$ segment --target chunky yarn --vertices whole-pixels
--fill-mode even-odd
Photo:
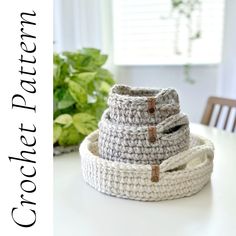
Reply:
[[[134,88],[122,85],[115,85],[111,90],[108,100],[109,107],[103,114],[99,126],[99,130],[92,133],[83,141],[80,147],[80,152],[82,163],[82,171],[84,180],[90,185],[99,191],[113,196],[144,201],[157,201],[169,199],[173,199],[192,195],[198,192],[209,180],[212,172],[214,151],[213,144],[208,140],[202,137],[190,134],[188,117],[184,114],[180,112],[179,99],[177,92],[173,89],[156,89]]]
[[[103,115],[99,124],[99,151],[101,158],[114,161],[144,164],[159,164],[164,160],[189,148],[189,122],[187,116],[181,113],[176,114],[169,117],[155,126],[142,125],[142,126],[114,123],[110,116],[109,110],[106,110]]]
[[[178,95],[175,89],[168,88],[166,89],[158,89],[136,88],[132,88],[128,86],[122,85],[115,85],[111,90],[110,95],[108,99],[108,103],[110,112],[110,117],[114,122],[119,123],[134,125],[142,125],[155,124],[159,123],[168,117],[172,115],[176,114],[180,112],[179,99]]]
[[[98,131],[95,131],[86,138],[82,143],[80,147],[80,151],[83,177],[86,182],[100,192],[110,195],[118,197],[144,201],[156,201],[179,198],[193,195],[202,189],[210,179],[213,167],[213,144],[208,140],[202,137],[191,134],[190,148],[187,150],[179,153],[163,161],[160,165],[157,173],[152,170],[156,170],[156,165],[149,165],[133,164],[113,161],[100,158],[98,152]],[[153,174],[158,174],[158,178],[155,179]]]

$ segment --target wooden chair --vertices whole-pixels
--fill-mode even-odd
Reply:
[[[225,130],[230,130],[231,132],[235,132],[236,130],[236,100],[218,97],[209,97],[207,103],[201,122],[202,124],[210,126],[211,125],[218,128],[222,128]],[[223,115],[223,108],[225,112],[224,113]]]

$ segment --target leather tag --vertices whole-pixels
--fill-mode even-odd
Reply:
[[[148,110],[149,114],[154,114],[156,109],[156,99],[151,97],[152,98],[148,98]]]
[[[154,182],[158,182],[159,180],[160,169],[159,165],[152,165],[152,166],[151,181]]]
[[[149,142],[154,143],[156,140],[156,135],[157,137],[156,132],[156,126],[152,126],[148,127],[148,138]]]

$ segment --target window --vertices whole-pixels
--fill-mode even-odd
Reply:
[[[191,63],[192,64],[213,64],[221,62],[221,55],[223,28],[224,8],[224,0],[131,0],[113,0],[113,16],[114,58],[115,64],[120,65],[164,65],[179,65]],[[189,10],[190,5],[184,5],[180,6],[181,2],[193,3],[191,13],[189,18],[184,15],[179,12]],[[175,3],[175,8],[171,3]]]

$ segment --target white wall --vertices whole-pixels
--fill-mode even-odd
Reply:
[[[209,66],[194,66],[191,73],[192,77],[196,80],[196,84],[190,84],[184,81],[183,68],[180,66],[126,66],[118,67],[113,65],[112,59],[113,55],[112,20],[112,11],[111,0],[55,0],[56,4],[63,3],[61,9],[64,16],[61,31],[61,35],[65,35],[61,39],[61,50],[71,50],[85,46],[89,46],[101,48],[104,52],[109,54],[109,59],[107,66],[115,75],[117,82],[135,86],[162,87],[173,87],[177,89],[180,95],[180,99],[182,107],[182,111],[188,114],[191,122],[199,122],[201,118],[207,99],[210,95],[219,95],[227,97],[236,97],[236,49],[235,45],[236,39],[236,31],[235,27],[236,17],[236,0],[226,0],[225,25],[224,41],[223,50],[223,60],[221,65]],[[75,36],[71,35],[72,30]],[[74,21],[70,21],[73,17]]]
[[[236,1],[232,0],[226,1],[225,14],[225,23],[222,64],[221,65],[203,66],[193,66],[191,70],[191,77],[196,81],[194,84],[190,84],[184,80],[183,67],[181,66],[125,66],[113,67],[114,72],[118,82],[134,86],[163,87],[175,87],[179,92],[182,111],[188,114],[189,117],[192,122],[200,122],[208,96],[217,95],[236,98],[236,48],[235,44],[236,40]],[[102,0],[103,8],[103,15],[108,16],[105,19],[105,26],[107,30],[105,33],[106,43],[103,47],[112,56],[113,49],[112,48],[112,14],[111,10],[112,8],[111,1],[107,0]]]
[[[155,66],[139,66],[135,67],[133,66],[131,67],[119,67],[116,73],[119,82],[122,83],[135,86],[163,87],[171,87],[176,88],[179,93],[182,111],[186,113],[189,117],[192,122],[199,122],[204,109],[207,97],[210,95],[216,94],[217,86],[217,75],[218,69],[216,66],[196,67],[193,68],[192,71],[193,78],[196,78],[196,83],[192,84],[185,82],[183,76],[183,71],[182,67],[176,66],[161,67]]]
[[[223,58],[222,63],[220,67],[220,78],[218,86],[218,91],[220,95],[233,98],[235,99],[236,97],[236,1],[234,0],[228,0],[226,1],[225,16],[225,31],[224,35],[223,54]]]
[[[54,46],[54,50],[58,52],[65,51],[63,50],[72,51],[78,49],[82,47],[92,47],[101,48],[102,42],[102,28],[101,5],[100,0],[54,0],[54,39],[55,43]]]
[[[191,77],[196,81],[193,85],[184,80],[183,66],[118,66],[114,67],[110,66],[114,71],[117,81],[124,84],[135,86],[160,87],[172,87],[177,89],[179,93],[182,111],[187,114],[192,122],[200,122],[202,114],[204,110],[207,99],[210,95],[216,95],[218,90],[219,70],[219,65],[212,66],[203,66],[194,66],[191,70]],[[102,0],[103,7],[102,10],[102,15],[105,16],[103,20],[104,24],[103,26],[106,30],[103,35],[106,40],[106,44],[103,44],[104,50],[108,52],[111,57],[113,51],[112,46],[112,14],[111,10],[112,8],[111,1],[107,0]]]

